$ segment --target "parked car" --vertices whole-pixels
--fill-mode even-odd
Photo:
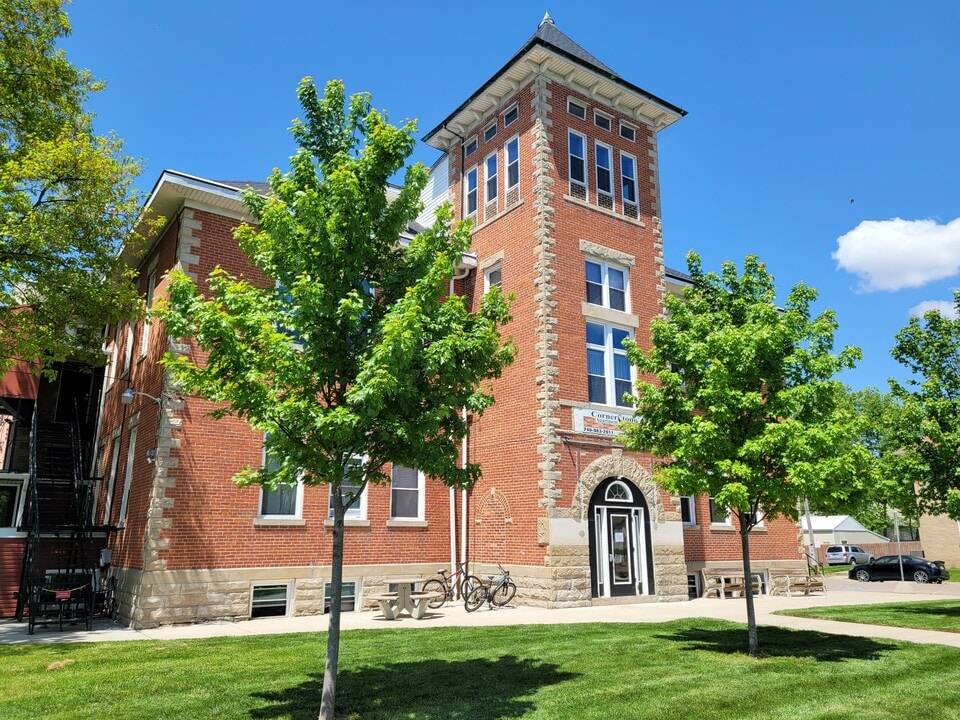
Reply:
[[[875,556],[859,547],[850,545],[832,545],[827,547],[825,554],[826,565],[836,565],[866,563],[874,559]]]
[[[852,567],[848,573],[849,578],[863,582],[893,580],[901,580],[900,560],[902,557],[903,579],[912,580],[918,583],[940,583],[949,578],[949,573],[940,561],[935,562],[908,555],[899,556],[894,555],[877,558],[866,563]]]

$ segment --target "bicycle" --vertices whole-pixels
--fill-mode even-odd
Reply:
[[[443,606],[448,600],[452,600],[457,593],[460,598],[464,598],[477,586],[483,583],[478,577],[466,573],[466,564],[458,562],[456,571],[448,577],[446,568],[438,569],[439,579],[430,579],[423,584],[420,592],[436,592],[441,594],[438,599],[427,604],[430,609],[437,609]]]
[[[471,591],[466,597],[464,603],[466,612],[471,612],[479,608],[486,601],[492,609],[494,605],[501,607],[510,602],[516,594],[517,588],[515,584],[510,578],[510,572],[497,563],[502,575],[494,586],[494,576],[488,576],[489,584],[480,584]]]

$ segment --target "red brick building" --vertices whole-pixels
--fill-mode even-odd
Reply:
[[[697,572],[706,566],[735,564],[740,556],[735,521],[712,515],[709,498],[673,498],[653,482],[651,456],[625,451],[615,440],[615,423],[630,417],[619,399],[634,378],[619,345],[626,336],[647,344],[649,322],[663,311],[663,294],[682,285],[685,277],[663,266],[656,134],[683,117],[685,111],[629,83],[581,48],[545,18],[534,35],[508,63],[424,138],[441,152],[425,195],[424,225],[439,202],[449,199],[457,215],[475,221],[472,250],[454,287],[476,304],[491,283],[516,296],[506,333],[518,347],[517,360],[494,386],[497,404],[473,424],[463,452],[483,469],[483,480],[469,492],[454,492],[411,469],[395,468],[392,486],[369,486],[348,519],[344,575],[346,608],[383,589],[392,575],[429,574],[459,559],[469,560],[475,573],[500,562],[511,569],[520,589],[516,601],[548,607],[587,605],[623,596],[652,600],[682,600],[695,593]],[[322,613],[332,547],[326,487],[271,492],[235,486],[230,479],[241,467],[262,462],[261,439],[239,420],[211,420],[208,402],[179,395],[157,363],[164,351],[194,352],[165,336],[159,323],[117,327],[110,342],[95,472],[102,477],[94,521],[117,528],[110,541],[122,615],[138,626],[277,613]],[[164,293],[166,272],[180,266],[202,283],[214,266],[255,277],[231,235],[246,213],[237,191],[248,183],[217,182],[165,171],[148,201],[147,212],[168,220],[136,263],[147,303]],[[756,529],[752,543],[755,569],[799,559],[796,525],[776,520]]]

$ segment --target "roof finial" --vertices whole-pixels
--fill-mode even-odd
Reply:
[[[543,18],[538,26],[538,28],[542,27],[545,24],[556,25],[547,10]]]

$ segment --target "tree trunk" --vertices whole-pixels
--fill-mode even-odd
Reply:
[[[746,606],[748,631],[748,654],[754,657],[760,656],[753,592],[749,546],[749,534],[750,526],[745,517],[743,517],[744,513],[738,512],[737,514],[740,521],[740,530]]]
[[[341,495],[339,485],[335,485],[330,495],[334,511],[330,611],[327,647],[319,720],[334,720],[339,652],[342,585],[342,575],[345,507]]]

